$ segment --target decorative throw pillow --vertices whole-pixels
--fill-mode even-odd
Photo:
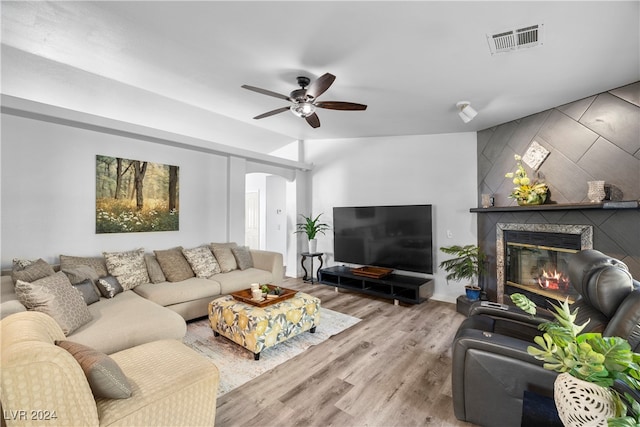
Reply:
[[[12,261],[12,269],[17,271],[25,269],[28,266],[37,261],[37,260],[24,259],[14,258]]]
[[[81,326],[91,321],[92,317],[79,291],[73,287],[65,274],[61,271],[30,283],[19,280],[16,284],[15,289],[18,299],[27,309],[42,312],[51,316],[59,325],[66,336]]]
[[[165,282],[166,278],[159,263],[154,255],[146,254],[145,257],[145,261],[147,268],[148,273],[151,283],[158,283]]]
[[[82,265],[93,267],[93,268],[99,277],[108,275],[108,273],[104,257],[80,257],[74,256],[60,255],[60,269],[64,271],[65,270]]]
[[[84,281],[88,279],[94,282],[98,280],[99,276],[93,267],[86,265],[81,265],[74,267],[68,267],[64,269],[61,269],[67,276],[72,284],[77,284]]]
[[[154,251],[157,259],[168,282],[175,282],[182,281],[195,276],[193,271],[182,252],[182,246],[167,250],[158,250]]]
[[[100,296],[96,290],[96,288],[90,278],[76,284],[71,285],[78,290],[81,294],[87,306],[99,301],[100,300]]]
[[[104,252],[104,254],[109,274],[116,277],[124,290],[133,289],[138,285],[150,282],[144,257],[144,249],[142,248],[136,250],[123,252]]]
[[[236,247],[232,247],[231,250],[236,260],[239,270],[245,270],[254,266],[252,257],[250,251],[249,247],[245,246],[240,246]]]
[[[12,277],[14,284],[19,280],[26,282],[33,282],[39,279],[49,276],[53,275],[55,272],[53,268],[47,262],[42,259],[39,259],[20,270],[12,270]]]
[[[114,360],[105,354],[81,344],[69,341],[55,341],[56,345],[70,353],[77,361],[81,367],[87,379],[95,398],[125,399],[130,397],[132,393],[131,387],[126,377],[120,368]]]
[[[191,249],[182,249],[183,254],[189,263],[197,278],[208,278],[216,274],[221,272],[220,266],[207,245]]]
[[[103,297],[108,298],[112,298],[119,293],[123,292],[123,288],[115,276],[105,276],[105,277],[99,278],[96,284],[99,290]]]
[[[236,260],[232,252],[230,246],[214,245],[212,243],[211,247],[212,251],[220,266],[222,274],[234,270],[238,268]]]

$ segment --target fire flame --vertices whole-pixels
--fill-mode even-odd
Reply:
[[[538,283],[541,288],[553,290],[561,290],[566,291],[569,286],[569,279],[565,273],[554,270],[552,273],[551,270],[547,271],[543,269],[541,274],[538,278]]]

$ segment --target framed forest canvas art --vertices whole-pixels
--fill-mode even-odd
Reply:
[[[179,231],[179,167],[144,161],[97,155],[96,160],[96,233],[115,233],[165,231]]]

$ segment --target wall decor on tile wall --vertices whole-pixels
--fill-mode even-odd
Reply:
[[[101,155],[96,155],[96,234],[162,231],[177,231],[179,227],[179,167],[175,166]]]
[[[522,158],[523,162],[536,171],[540,167],[549,154],[550,152],[536,141],[532,141],[530,145]]]

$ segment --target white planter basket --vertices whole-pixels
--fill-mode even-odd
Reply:
[[[613,401],[612,392],[608,389],[576,378],[567,373],[561,373],[556,379],[554,383],[554,398],[559,416],[565,427],[607,426],[607,419],[615,416],[615,405]]]
[[[317,249],[317,240],[315,239],[310,239],[308,242],[308,249],[309,253],[316,253]]]

